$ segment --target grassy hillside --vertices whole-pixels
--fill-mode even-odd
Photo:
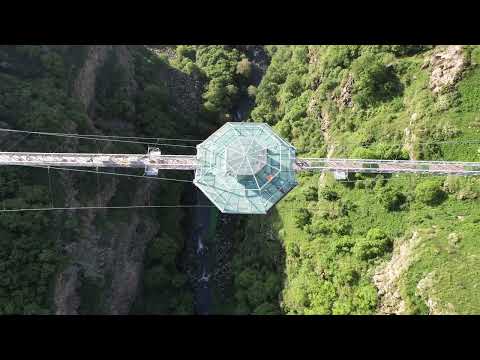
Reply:
[[[479,267],[480,245],[478,235],[480,182],[477,178],[370,175],[350,174],[348,181],[343,183],[319,174],[305,174],[300,177],[300,185],[277,206],[275,212],[263,219],[250,219],[248,223],[262,222],[264,227],[272,230],[285,252],[285,267],[280,302],[282,311],[289,314],[366,314],[382,312],[391,313],[479,313]],[[257,92],[256,107],[251,114],[254,121],[267,121],[296,147],[300,156],[336,156],[393,159],[419,159],[479,161],[479,129],[480,83],[479,46],[464,47],[461,52],[465,67],[455,82],[435,94],[431,88],[430,80],[435,64],[426,64],[433,54],[443,50],[426,46],[273,46],[268,48],[272,56],[271,64]],[[268,244],[264,236],[257,236],[256,241]],[[250,313],[258,303],[250,302]]]

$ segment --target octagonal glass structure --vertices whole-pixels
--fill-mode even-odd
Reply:
[[[198,166],[195,172],[194,182],[222,213],[243,214],[266,214],[271,207],[297,185],[293,166],[295,159],[295,148],[290,144],[274,133],[271,127],[262,123],[228,122],[219,129],[203,142],[197,146],[197,158]]]

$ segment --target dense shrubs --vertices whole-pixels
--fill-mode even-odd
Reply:
[[[303,208],[298,210],[295,215],[295,223],[297,227],[302,228],[306,225],[310,223],[312,215],[308,209]]]
[[[337,255],[346,253],[350,253],[352,249],[355,244],[355,242],[352,238],[348,237],[341,237],[337,239],[335,239],[332,243],[332,247],[335,255],[336,254]]]
[[[374,104],[379,101],[387,100],[396,94],[401,90],[401,85],[392,68],[383,64],[382,58],[378,55],[365,53],[354,61],[351,68],[354,78],[354,95],[352,100],[361,107],[366,107]]]
[[[351,158],[358,159],[381,159],[386,160],[390,159],[401,160],[408,160],[409,156],[408,152],[401,146],[399,145],[383,143],[377,143],[379,144],[370,145],[370,147],[358,147],[354,149],[351,155]]]
[[[256,97],[257,92],[257,88],[255,86],[251,85],[249,85],[247,89],[247,93],[249,97],[254,98]]]
[[[205,101],[204,105],[206,110],[210,112],[222,113],[228,111],[232,104],[234,98],[237,93],[238,85],[236,81],[237,70],[237,66],[240,59],[240,54],[238,50],[218,45],[198,46],[196,54],[196,63],[205,74],[209,80],[203,97]],[[240,67],[243,72],[242,75],[248,72],[248,65],[244,62]]]
[[[260,314],[269,313],[277,313],[279,309],[270,303],[275,297],[279,290],[278,276],[272,272],[267,275],[251,268],[247,268],[235,277],[235,285],[236,291],[235,296],[239,306],[237,306],[237,313],[243,313],[247,307],[249,309],[254,309],[254,313]]]
[[[417,142],[439,142],[461,136],[462,140],[474,137],[475,117],[462,117],[458,112],[474,109],[478,102],[475,97],[477,85],[475,68],[458,85],[459,100],[451,94],[433,98],[428,86],[430,70],[422,68],[422,56],[411,56],[427,50],[432,47],[417,45],[380,45],[376,46],[308,46],[308,72],[296,71],[296,61],[305,57],[294,55],[296,46],[271,47],[272,65],[259,88],[256,108],[253,113],[255,121],[269,121],[278,133],[293,143],[299,152],[323,152],[323,140],[308,141],[318,134],[313,124],[320,124],[333,150],[331,157],[409,160],[409,153],[403,147],[404,143],[416,159],[478,160],[475,145],[469,148],[443,144],[417,144]],[[445,197],[441,183],[427,185],[422,177],[411,175],[370,175],[351,176],[362,180],[349,188],[349,184],[329,186],[318,192],[319,202],[314,204],[313,187],[318,185],[318,178],[302,180],[294,199],[312,212],[310,217],[305,209],[293,212],[296,223],[292,224],[290,208],[278,206],[279,216],[274,221],[281,219],[282,235],[287,256],[287,275],[282,306],[287,313],[347,314],[370,313],[377,311],[377,290],[371,283],[373,270],[392,248],[392,239],[400,237],[408,227],[424,223],[433,224],[434,217],[445,211],[445,218],[455,218],[455,227],[460,224],[454,215],[465,213],[467,204],[455,205],[453,199],[431,214],[430,210],[411,201],[432,205],[440,203]],[[461,184],[454,181],[445,186],[457,199],[474,199],[479,193],[476,184]],[[412,297],[419,279],[425,276],[425,269],[432,269],[430,264],[422,264],[421,271],[412,283]],[[348,199],[359,205],[358,211],[347,211],[340,205]],[[402,282],[411,275],[402,274]],[[339,193],[334,195],[328,192],[334,190]],[[454,107],[454,112],[445,112]]]
[[[376,196],[380,203],[389,211],[396,211],[404,209],[407,203],[407,196],[401,192],[401,190],[391,186],[387,186],[377,190]]]
[[[318,201],[318,188],[311,186],[306,189],[305,188],[304,195],[306,200],[309,201]]]
[[[146,50],[137,49],[133,51],[136,82],[138,86],[137,99],[129,92],[127,75],[114,53],[109,54],[106,62],[97,72],[93,105],[94,119],[89,120],[86,110],[69,92],[80,67],[84,64],[87,46],[70,46],[65,52],[59,51],[54,46],[8,46],[8,57],[13,66],[8,72],[0,65],[0,120],[12,128],[42,131],[92,133],[91,120],[100,130],[107,123],[120,122],[117,131],[133,128],[133,134],[117,133],[117,135],[141,135],[146,132],[162,135],[174,135],[177,128],[176,119],[170,111],[170,100],[159,76],[167,69],[168,64]],[[20,212],[1,215],[0,223],[0,313],[50,313],[54,310],[52,297],[55,278],[62,266],[69,264],[61,253],[62,238],[77,241],[79,228],[78,215],[65,217],[62,212]],[[192,302],[187,291],[180,292],[179,288],[185,285],[186,279],[177,272],[175,260],[180,247],[171,238],[163,237],[154,241],[147,256],[144,284],[147,289],[160,292],[175,300],[154,298],[156,304],[164,302],[165,306],[160,312],[173,312],[178,306],[191,313]],[[29,170],[6,168],[0,174],[1,199],[5,208],[41,208],[56,205],[63,206],[64,189],[60,183],[56,183],[58,176],[52,174],[53,190],[51,195],[46,170]],[[36,136],[22,137],[2,138],[2,146],[13,151],[99,151],[94,142],[81,141],[77,146],[75,141]],[[78,181],[81,176],[74,176],[76,200],[91,199],[91,191],[84,191],[88,186],[87,182]],[[111,220],[96,219],[103,227],[116,226],[113,214]],[[191,49],[180,49],[183,57],[194,57]],[[83,304],[90,295],[84,293],[85,281],[80,290]],[[0,47],[0,62],[6,61],[4,49]],[[94,183],[96,179],[86,174],[84,178]],[[119,180],[120,189],[128,180]],[[180,196],[169,203],[176,203]],[[124,146],[120,152],[128,152]],[[133,188],[130,181],[127,188]]]
[[[335,201],[339,199],[339,196],[337,192],[333,190],[326,187],[325,187],[320,190],[320,195],[324,200],[331,201]]]
[[[176,53],[178,58],[186,58],[192,61],[195,61],[196,59],[196,51],[194,47],[193,46],[185,45],[180,45],[176,47]]]
[[[375,310],[378,301],[376,288],[372,284],[368,284],[360,287],[355,291],[355,295],[352,302],[356,309],[356,313],[361,314],[369,313]]]
[[[273,126],[282,120],[284,128],[290,126],[291,130],[302,129],[306,120],[306,109],[309,97],[304,95],[306,88],[306,76],[308,69],[307,47],[303,46],[279,46],[274,53],[270,65],[257,90],[256,99],[256,106],[251,115],[253,120],[259,122],[267,122]]]
[[[385,252],[390,250],[392,243],[390,238],[380,229],[376,228],[371,228],[367,233],[366,237],[361,239],[356,242],[353,251],[354,255],[360,259],[367,260],[375,258],[384,254]]]
[[[61,230],[64,237],[72,236],[67,223],[62,224],[63,217],[61,213],[45,212],[14,212],[0,215],[0,314],[47,314],[53,311],[51,298],[53,290],[54,279],[66,259],[62,256],[59,242]],[[88,118],[79,102],[69,96],[67,92],[67,62],[60,52],[38,46],[9,46],[0,48],[0,62],[5,61],[10,65],[6,68],[0,68],[0,120],[10,128],[43,131],[63,132],[67,129],[75,128],[80,132],[85,131]],[[46,170],[24,169],[5,167],[0,171],[0,182],[2,207],[7,209],[20,208],[42,208],[50,206],[56,194],[61,193],[63,187],[57,186],[53,192],[49,192],[48,179]],[[40,137],[11,135],[2,139],[3,150],[18,151],[59,151],[65,140]]]
[[[277,239],[261,243],[258,239],[264,239],[264,233],[258,230],[266,225],[263,218],[254,218],[247,222],[245,218],[240,221],[240,225],[232,236],[235,248],[231,252],[238,255],[233,257],[231,261],[233,273],[233,296],[231,304],[232,312],[239,314],[280,314],[280,305],[278,301],[278,295],[281,290],[283,281],[282,270],[284,269],[282,245]]]
[[[250,77],[252,70],[252,65],[250,61],[246,58],[244,58],[238,62],[237,65],[236,70],[236,74],[238,74],[247,79]]]
[[[428,50],[432,48],[434,46],[428,45],[386,45],[382,46],[382,50],[388,51],[393,53],[397,56],[409,56]]]
[[[0,314],[47,314],[51,312],[50,305],[50,294],[52,280],[62,262],[62,258],[57,242],[56,244],[57,233],[51,230],[55,228],[55,223],[52,216],[47,213],[26,212],[26,213],[4,213],[0,218]],[[25,179],[31,178],[31,173],[28,177],[24,170],[3,169],[0,175],[0,183],[2,187],[2,203],[5,208],[25,208],[46,207],[49,203],[48,189],[44,186],[38,185],[30,185]],[[12,176],[18,180],[10,181]]]
[[[447,197],[446,193],[442,190],[442,182],[436,179],[428,179],[418,184],[415,189],[415,196],[416,200],[427,205],[431,205],[432,206],[437,205],[443,201]]]

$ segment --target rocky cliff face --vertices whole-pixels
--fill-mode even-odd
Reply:
[[[169,67],[166,72],[160,75],[165,82],[169,91],[172,104],[172,110],[182,114],[191,114],[192,116],[196,116],[201,112],[203,103],[202,95],[206,81],[197,74],[190,75],[182,72],[173,67]],[[172,46],[158,45],[146,45],[147,48],[158,56],[163,56],[173,62],[176,58],[176,54],[175,50]]]
[[[78,314],[86,300],[82,290],[85,283],[94,284],[97,292],[102,299],[95,308],[88,311],[111,314],[127,314],[137,294],[140,281],[146,244],[158,233],[159,225],[149,217],[141,217],[139,212],[131,211],[127,222],[114,217],[115,213],[107,210],[89,210],[76,212],[74,216],[78,221],[74,235],[61,240],[66,254],[70,259],[70,264],[57,276],[55,289],[54,300],[57,314]],[[129,96],[134,96],[137,86],[134,77],[135,71],[130,46],[92,45],[88,47],[86,59],[73,84],[73,96],[77,97],[88,110],[91,129],[96,128],[93,106],[95,99],[95,86],[99,70],[110,56],[116,55],[119,63],[126,71],[128,82],[127,89]],[[118,192],[119,178],[111,177],[102,177],[100,190],[88,198],[87,203],[79,200],[79,193],[71,173],[62,173],[61,177],[66,195],[66,207],[107,205]],[[135,190],[135,197],[137,205],[146,205],[149,200],[149,194],[157,188],[158,182],[141,182]],[[73,140],[68,151],[72,151],[77,145]],[[76,129],[70,129],[73,133]]]
[[[73,95],[82,102],[86,109],[89,109],[95,96],[95,82],[98,69],[103,65],[112,46],[110,45],[95,45],[93,46],[88,46],[88,51],[87,58],[77,77],[74,82],[73,89]]]
[[[88,111],[92,116],[92,103],[95,98],[95,85],[99,69],[104,65],[108,57],[114,54],[118,57],[118,61],[124,69],[127,75],[128,83],[127,91],[130,96],[136,92],[137,85],[134,79],[134,67],[129,45],[87,45],[87,54],[86,59],[78,74],[73,84],[73,95],[80,100]]]
[[[408,268],[414,259],[414,250],[421,241],[421,236],[415,230],[410,239],[406,239],[395,244],[393,255],[390,261],[377,268],[373,277],[373,281],[378,290],[378,294],[381,298],[379,309],[379,313],[384,314],[405,314],[406,310],[405,300],[401,297],[399,285],[398,283],[402,275]]]
[[[463,46],[459,45],[452,45],[444,47],[439,47],[434,53],[431,58],[427,59],[423,66],[424,68],[429,67],[431,71],[429,87],[432,92],[436,94],[442,92],[442,91],[451,87],[461,78],[463,72],[468,64],[465,56],[463,52]]]
[[[172,110],[182,114],[190,114],[194,116],[199,114],[202,108],[203,101],[201,95],[203,91],[204,83],[198,76],[191,76],[181,72],[171,67],[168,71],[166,80],[167,86],[170,92],[172,102]]]

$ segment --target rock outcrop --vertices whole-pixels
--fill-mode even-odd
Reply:
[[[86,59],[77,76],[73,84],[73,96],[80,100],[90,114],[92,114],[92,105],[95,98],[95,86],[97,77],[99,70],[105,63],[112,54],[116,55],[120,64],[124,69],[127,77],[127,91],[129,96],[133,95],[137,88],[137,85],[134,78],[134,66],[130,50],[128,45],[85,45],[88,47]]]
[[[188,114],[193,117],[202,111],[203,100],[202,97],[204,87],[204,83],[199,76],[193,75],[192,76],[182,72],[174,68],[169,68],[167,76],[167,86],[169,90],[172,103],[172,110],[181,114]]]
[[[109,53],[112,49],[112,45],[92,45],[88,47],[86,60],[80,70],[77,77],[74,82],[73,87],[73,96],[77,98],[85,107],[87,110],[91,108],[92,101],[95,96],[95,84],[98,70],[105,62]]]
[[[451,46],[439,47],[423,65],[422,68],[430,67],[431,71],[429,87],[432,92],[436,94],[448,89],[457,83],[460,79],[467,65],[467,60],[463,52],[463,46],[459,45],[449,45]]]
[[[56,281],[55,288],[54,301],[57,315],[74,315],[78,314],[78,308],[80,304],[80,297],[78,291],[80,285],[79,278],[79,267],[75,265],[71,265],[59,274]]]
[[[342,86],[340,95],[338,99],[337,98],[337,103],[340,108],[345,107],[353,107],[352,94],[354,82],[353,76],[350,74],[346,80],[343,86]]]
[[[203,102],[202,95],[204,90],[205,82],[197,73],[188,74],[181,71],[170,65],[165,72],[159,75],[166,84],[168,89],[171,103],[171,110],[181,114],[190,114],[193,118],[202,111]],[[175,50],[172,46],[160,45],[146,45],[149,50],[158,56],[166,56],[170,62],[176,60],[176,54]]]
[[[112,237],[105,239],[109,256],[104,259],[106,273],[110,272],[112,276],[111,284],[107,284],[107,293],[108,307],[106,311],[111,314],[128,314],[137,294],[141,278],[143,267],[144,255],[147,244],[158,233],[159,229],[158,223],[149,218],[140,216],[141,213],[135,211],[131,213],[128,223],[123,223],[118,226]],[[157,185],[154,181],[138,188],[135,195],[135,199],[141,203],[147,204],[149,193],[153,191]]]
[[[418,282],[416,289],[416,295],[422,298],[429,309],[429,315],[451,315],[455,314],[455,309],[451,303],[445,304],[437,298],[435,291],[434,286],[437,280],[436,277],[437,276],[436,271],[432,271],[426,275],[423,279]]]
[[[410,118],[409,126],[404,129],[404,147],[407,151],[409,155],[409,159],[413,160],[417,160],[417,155],[415,149],[415,144],[417,141],[417,136],[414,131],[416,122],[418,118],[418,117],[417,113],[413,113]]]
[[[137,294],[143,268],[143,262],[146,245],[158,232],[158,224],[150,218],[132,210],[128,223],[115,218],[107,217],[107,210],[84,210],[76,212],[72,219],[76,222],[70,235],[64,235],[60,238],[65,254],[70,260],[70,265],[57,275],[54,293],[54,301],[57,314],[79,314],[85,301],[82,291],[85,280],[95,284],[103,302],[95,305],[93,312],[109,314],[128,314]],[[92,45],[88,47],[88,55],[75,80],[72,95],[78,98],[90,112],[95,99],[95,85],[100,69],[111,55],[116,55],[118,62],[125,70],[128,84],[127,89],[129,95],[134,96],[137,86],[134,77],[135,71],[131,52],[128,46]],[[117,193],[120,180],[116,177],[101,177],[99,189],[85,199],[85,194],[80,194],[75,175],[64,172],[59,175],[65,191],[65,207],[108,205]],[[148,204],[150,193],[159,186],[156,182],[143,182],[135,191],[135,200],[138,205]],[[63,151],[76,151],[78,139],[71,139],[64,146]],[[96,129],[95,117],[90,115],[91,128]],[[76,128],[67,128],[67,132],[76,132]],[[118,126],[129,125],[119,120]],[[107,151],[108,146],[102,150]],[[102,228],[98,225],[102,222]]]
[[[391,260],[377,268],[373,277],[373,282],[378,289],[378,293],[381,298],[380,301],[379,313],[386,314],[406,314],[406,305],[400,294],[399,284],[399,280],[401,276],[409,267],[413,259],[413,251],[422,239],[416,230],[410,239],[406,239],[399,245],[394,247],[393,255]]]

